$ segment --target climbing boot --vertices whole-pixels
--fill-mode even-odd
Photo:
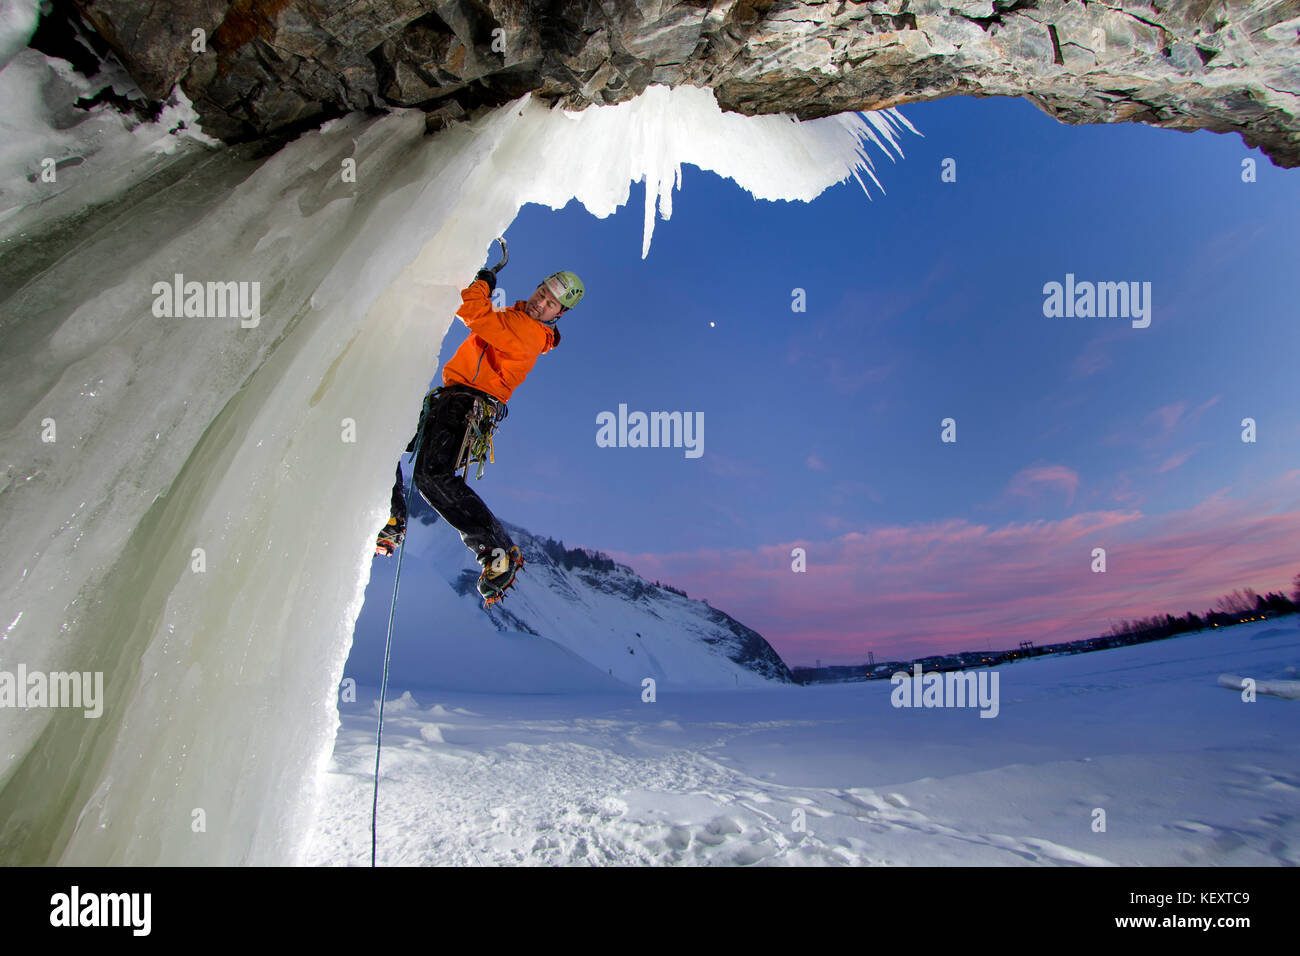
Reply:
[[[375,552],[376,556],[391,556],[402,542],[406,528],[405,521],[390,516],[386,525],[379,534],[376,543]]]

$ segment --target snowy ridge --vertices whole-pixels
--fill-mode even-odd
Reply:
[[[515,525],[506,525],[528,562],[505,601],[485,610],[475,588],[479,568],[456,532],[417,499],[407,536],[389,671],[397,686],[481,694],[641,694],[644,679],[653,678],[657,692],[751,689],[791,683],[791,676],[783,661],[759,634],[707,604],[644,581],[636,572],[584,549],[567,549],[571,567],[564,566],[564,549]],[[396,561],[376,560],[344,676],[364,685],[379,685]],[[595,559],[592,566],[577,566],[572,559],[579,554]]]
[[[789,682],[793,679],[786,665],[761,635],[701,600],[691,599],[643,580],[632,568],[615,563],[613,568],[563,567],[546,549],[545,540],[517,526],[504,523],[527,562],[505,600],[485,610],[475,588],[479,567],[454,531],[440,519],[427,528],[413,524],[411,536],[430,535],[438,540],[430,543],[430,570],[445,579],[469,610],[480,613],[500,632],[528,634],[553,641],[621,682],[639,684],[646,676],[674,689],[764,686],[771,681]]]

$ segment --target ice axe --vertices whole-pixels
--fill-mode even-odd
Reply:
[[[490,267],[495,276],[506,266],[508,259],[508,251],[506,241],[503,237],[497,237],[494,241],[500,243],[501,247],[501,259],[499,263],[494,266]]]

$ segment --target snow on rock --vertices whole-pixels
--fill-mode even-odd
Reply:
[[[7,29],[14,15],[12,3],[7,10],[0,8],[0,124],[0,241],[47,232],[60,221],[67,220],[66,228],[76,228],[89,209],[121,199],[129,190],[156,177],[167,177],[167,170],[208,157],[220,143],[200,131],[195,110],[178,86],[172,93],[156,122],[148,123],[120,112],[106,102],[87,110],[73,105],[79,99],[89,100],[103,88],[136,102],[144,97],[123,67],[109,60],[93,78],[80,75],[68,62],[25,47],[27,37]],[[154,180],[153,189],[161,189],[165,183]]]
[[[40,0],[0,0],[0,71],[27,44],[38,23]]]

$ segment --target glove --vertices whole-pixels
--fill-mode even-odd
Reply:
[[[475,279],[483,279],[488,285],[490,292],[495,291],[496,283],[496,277],[495,273],[487,269],[480,269],[476,275]]]
[[[558,326],[552,328],[554,335],[554,341],[551,348],[556,348],[560,343],[561,336],[559,331]]]

